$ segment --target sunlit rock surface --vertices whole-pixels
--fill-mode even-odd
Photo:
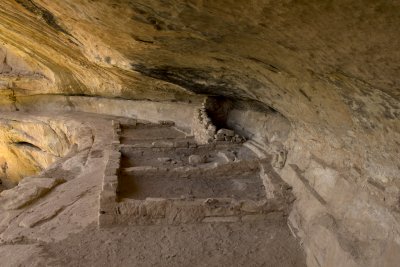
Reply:
[[[201,0],[185,1],[97,1],[3,0],[0,7],[0,104],[3,111],[44,112],[51,118],[53,112],[81,111],[133,118],[137,117],[156,122],[169,116],[184,128],[190,128],[190,121],[205,95],[224,97],[233,103],[226,115],[226,125],[275,156],[275,171],[291,187],[296,198],[287,223],[305,251],[308,266],[397,266],[400,246],[400,162],[400,49],[400,4],[395,1],[274,1],[264,0],[250,1],[234,0],[212,1]],[[5,177],[5,169],[16,170],[8,175],[13,184],[25,176],[40,172],[67,155],[70,143],[56,131],[49,134],[49,123],[32,124],[21,118],[11,121],[3,117],[0,125],[1,177]],[[3,165],[6,161],[19,162],[18,168]],[[72,177],[79,171],[68,173]]]

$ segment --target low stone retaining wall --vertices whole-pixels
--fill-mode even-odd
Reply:
[[[103,177],[102,188],[99,198],[99,219],[98,223],[100,227],[108,225],[113,224],[115,217],[116,205],[117,197],[118,179],[118,175],[120,167],[120,162],[121,156],[120,147],[119,134],[121,130],[119,122],[114,120],[112,122],[114,130],[113,136],[113,140],[111,146],[109,151],[108,149],[108,157]]]
[[[232,222],[261,219],[271,212],[278,211],[279,207],[272,202],[264,200],[258,201],[245,200],[237,201],[232,199],[214,198],[189,200],[157,198],[148,198],[144,200],[124,199],[116,205],[117,215],[114,222],[116,223],[137,224],[141,225],[148,224],[169,224],[192,223]]]
[[[121,99],[90,96],[85,96],[37,95],[35,96],[19,96],[16,103],[18,110],[29,112],[36,111],[67,112],[72,111],[92,113],[130,118],[157,123],[160,121],[174,121],[178,127],[187,131],[191,130],[191,124],[195,109],[200,106],[200,102],[194,98],[189,102],[182,102],[160,101],[160,102],[141,100],[127,100]],[[0,111],[9,110],[9,107],[0,105]]]
[[[214,137],[216,133],[216,128],[213,124],[206,111],[206,103],[207,99],[201,104],[203,105],[199,108],[195,110],[193,119],[192,124],[192,133],[194,136],[197,143],[202,144],[206,144],[210,143],[214,141]]]
[[[100,209],[99,226],[104,227],[121,224],[147,225],[152,224],[170,224],[193,223],[212,223],[223,222],[227,223],[232,222],[256,220],[262,220],[271,215],[275,214],[287,215],[287,213],[290,201],[286,198],[286,192],[280,193],[281,187],[277,185],[268,184],[274,179],[265,179],[266,174],[264,169],[260,169],[260,174],[264,176],[259,178],[266,181],[264,183],[272,193],[259,200],[236,200],[232,198],[160,198],[148,197],[145,199],[135,199],[127,198],[117,199],[117,184],[116,167],[117,159],[110,157],[103,183],[103,190],[100,197]],[[144,172],[148,175],[156,174],[158,168],[150,169],[142,169],[145,167],[132,167],[130,171]],[[232,164],[228,164],[222,171],[225,173],[232,168]],[[255,162],[251,168],[260,168],[259,163]],[[213,171],[207,170],[203,175],[210,175]],[[176,172],[172,172],[172,175],[179,174],[182,170]],[[193,169],[189,169],[190,174],[196,171]],[[119,151],[114,155],[119,156]],[[289,191],[288,195],[292,196]]]

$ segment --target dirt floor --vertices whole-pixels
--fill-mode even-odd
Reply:
[[[121,188],[118,195],[123,198],[144,199],[148,197],[163,198],[178,198],[182,197],[195,198],[226,198],[243,199],[260,200],[265,198],[265,191],[260,178],[253,173],[244,174],[238,177],[233,177],[228,175],[215,177],[203,177],[205,176],[183,178],[179,177],[163,177],[161,172],[160,176],[156,177],[149,175],[134,176],[124,175],[120,177],[119,183]]]
[[[230,223],[183,225],[175,226],[140,226],[116,227],[98,231],[96,225],[91,226],[81,233],[75,234],[60,242],[43,246],[44,257],[53,259],[47,263],[53,266],[114,266],[118,267],[131,266],[219,266],[265,266],[284,267],[305,266],[304,255],[296,240],[291,236],[287,226],[285,220],[275,218],[270,221],[258,221],[242,223]],[[282,222],[277,224],[277,220]]]

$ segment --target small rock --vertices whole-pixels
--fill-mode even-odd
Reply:
[[[211,198],[207,198],[204,202],[204,204],[210,205],[214,205],[218,203],[218,200],[216,199]]]
[[[158,161],[164,163],[170,162],[173,160],[171,158],[165,157],[161,157],[157,158]]]
[[[216,141],[224,141],[224,137],[225,139],[224,135],[219,134],[215,134],[214,137]]]
[[[221,151],[217,153],[218,157],[222,158],[225,162],[231,162],[235,161],[236,157],[234,153],[230,151]]]
[[[220,135],[218,134],[223,135],[233,137],[235,134],[233,130],[230,130],[228,129],[223,128],[217,131],[217,135]]]
[[[206,158],[203,154],[202,156],[198,155],[190,155],[189,158],[189,164],[194,165],[201,164],[206,162]]]

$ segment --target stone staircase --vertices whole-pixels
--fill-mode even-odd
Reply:
[[[141,123],[122,124],[116,127],[120,143],[120,165],[117,173],[117,185],[111,186],[114,194],[108,195],[102,192],[103,200],[100,201],[100,226],[104,226],[116,224],[170,224],[212,222],[234,222],[242,220],[254,220],[262,219],[271,212],[284,210],[285,206],[274,199],[268,198],[266,192],[270,191],[268,179],[264,179],[264,167],[259,156],[244,145],[225,141],[216,141],[210,144],[197,144],[192,136],[183,132],[170,123]]]

